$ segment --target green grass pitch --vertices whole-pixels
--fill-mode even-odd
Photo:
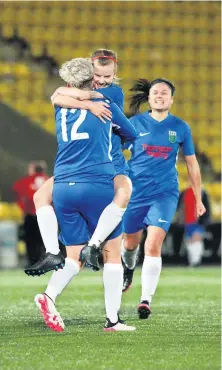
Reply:
[[[64,333],[55,333],[46,327],[38,310],[33,301],[35,294],[43,292],[50,274],[39,278],[27,277],[21,270],[11,271],[0,271],[0,370],[79,370],[157,370],[202,370],[206,369],[220,370],[220,267],[196,269],[180,268],[164,268],[162,272],[160,282],[152,305],[153,315],[147,320],[138,321],[136,309],[140,296],[140,268],[137,269],[133,285],[129,291],[123,295],[122,308],[122,316],[127,319],[127,323],[137,326],[136,332],[128,333],[103,333],[103,328],[105,316],[103,299],[102,272],[95,273],[85,268],[57,300],[57,308],[64,320],[66,327]]]

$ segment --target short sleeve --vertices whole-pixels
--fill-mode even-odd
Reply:
[[[184,127],[184,134],[183,143],[182,141],[181,145],[183,152],[183,154],[186,156],[194,155],[195,153],[194,147],[191,130],[188,124],[185,124]]]

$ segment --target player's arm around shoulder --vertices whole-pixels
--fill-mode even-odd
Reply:
[[[77,88],[71,87],[58,87],[60,88],[56,89],[51,98],[53,98],[58,95],[68,96],[78,100],[87,100],[99,98],[103,98],[103,95],[100,93],[95,91],[89,90],[81,90]]]
[[[51,101],[54,107],[58,106],[59,107],[63,108],[78,109],[83,109],[88,110],[94,115],[100,119],[103,123],[106,123],[106,120],[111,120],[112,116],[112,114],[110,110],[109,109],[109,104],[105,102],[102,101],[98,102],[94,102],[90,100],[85,100],[81,101],[74,98],[70,96],[57,94],[56,95],[52,94]]]
[[[87,105],[87,103],[80,101],[69,96],[65,96],[61,95],[56,95],[51,97],[51,101],[53,106],[58,106],[62,108],[66,108],[81,109],[86,109]]]

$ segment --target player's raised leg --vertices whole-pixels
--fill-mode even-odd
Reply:
[[[47,253],[58,254],[60,250],[59,251],[58,236],[58,225],[57,218],[55,214],[54,209],[52,206],[52,196],[54,180],[54,177],[51,177],[34,195],[33,199],[34,201],[39,227]]]
[[[65,258],[60,251],[59,247],[58,238],[58,224],[54,209],[51,204],[52,202],[52,195],[54,178],[52,177],[47,180],[39,190],[35,193],[33,198],[36,209],[37,220],[42,238],[45,246],[46,252],[42,259],[33,265],[25,269],[25,273],[32,276],[36,275],[40,275],[52,270],[57,270],[63,267],[65,263]]]
[[[114,187],[115,195],[113,200],[103,211],[100,217],[96,228],[89,242],[89,246],[93,246],[99,247],[102,242],[106,239],[117,226],[121,221],[131,196],[132,190],[132,186],[131,181],[126,175],[120,174],[115,176],[114,181]]]

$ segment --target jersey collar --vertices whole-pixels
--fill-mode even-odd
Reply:
[[[147,118],[154,123],[159,125],[162,124],[166,123],[170,117],[171,116],[170,112],[168,112],[168,116],[164,119],[162,121],[158,121],[156,120],[150,115],[151,111],[152,110],[148,110],[146,113]]]

